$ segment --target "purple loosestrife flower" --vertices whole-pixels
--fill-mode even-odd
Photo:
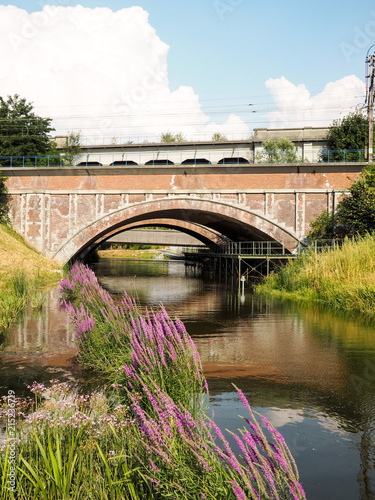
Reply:
[[[280,432],[275,429],[264,415],[261,415],[261,419],[265,425],[267,429],[271,434],[274,439],[282,446],[286,446],[286,443],[283,437]]]
[[[289,472],[288,466],[282,453],[280,449],[278,447],[276,453],[274,453],[274,456],[281,466],[286,472]]]
[[[148,342],[153,342],[152,328],[150,324],[148,324],[145,318],[141,315],[139,318],[142,332],[143,332]]]
[[[247,496],[240,486],[239,486],[235,480],[233,480],[231,484],[232,488],[237,500],[247,500]]]

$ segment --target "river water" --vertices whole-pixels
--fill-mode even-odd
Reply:
[[[143,304],[156,308],[162,301],[171,317],[177,316],[184,322],[200,353],[211,395],[211,408],[220,427],[235,430],[243,425],[238,415],[246,415],[232,384],[244,390],[254,410],[266,415],[284,436],[294,456],[309,500],[374,500],[375,493],[375,326],[349,315],[341,316],[313,307],[303,307],[288,303],[268,300],[254,295],[248,283],[242,291],[234,277],[202,275],[184,266],[182,262],[162,261],[148,261],[102,260],[94,269],[103,286],[112,292],[119,293],[125,289]],[[72,368],[71,359],[74,355],[74,345],[65,314],[59,311],[57,290],[49,292],[44,310],[38,315],[28,317],[10,332],[8,346],[0,357],[0,393],[10,388],[23,395],[27,384],[52,378],[68,379],[83,383],[82,374]]]

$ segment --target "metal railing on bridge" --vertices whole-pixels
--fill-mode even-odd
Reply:
[[[285,246],[274,241],[251,241],[249,242],[233,242],[223,245],[217,245],[210,247],[190,247],[184,250],[184,254],[200,254],[220,256],[229,256],[247,255],[251,256],[268,255],[285,255],[291,253],[285,250]]]
[[[324,240],[314,240],[310,242],[299,242],[293,253],[286,249],[284,244],[273,241],[232,242],[224,245],[217,245],[209,247],[189,247],[184,250],[185,255],[197,255],[219,257],[236,257],[241,256],[244,258],[266,258],[264,257],[278,258],[282,257],[287,258],[293,258],[310,250],[318,253],[328,249],[334,249],[342,246],[345,239],[326,239]]]
[[[264,152],[244,151],[233,153],[233,149],[227,152],[221,151],[219,157],[217,152],[209,151],[199,151],[199,157],[187,151],[178,153],[174,152],[161,154],[157,153],[95,153],[76,155],[63,154],[59,155],[11,156],[0,156],[0,168],[15,167],[61,167],[70,166],[87,167],[104,166],[121,167],[174,165],[179,166],[225,165],[229,166],[240,165],[251,165],[297,163],[315,163],[362,162],[366,161],[365,150],[322,150],[318,153],[313,151],[309,160],[294,152]]]

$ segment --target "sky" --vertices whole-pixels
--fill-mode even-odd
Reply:
[[[83,0],[79,3],[69,0],[13,0],[12,4],[0,3],[0,97],[18,94],[33,104],[37,115],[53,118],[54,136],[80,132],[84,143],[89,144],[156,141],[164,132],[179,133],[187,140],[209,140],[213,133],[221,133],[229,139],[245,139],[251,136],[256,128],[283,128],[327,126],[365,105],[365,56],[375,51],[375,4],[368,0],[318,0],[308,2],[303,0],[175,0]]]

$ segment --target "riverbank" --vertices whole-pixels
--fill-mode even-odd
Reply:
[[[146,249],[142,250],[128,249],[109,249],[107,250],[99,250],[98,253],[100,259],[156,259],[163,254],[160,249]]]
[[[34,300],[35,305],[40,304],[43,299],[42,292],[43,288],[51,284],[58,282],[61,277],[62,271],[58,264],[46,258],[27,245],[20,235],[6,225],[0,224],[0,345],[3,341],[3,337],[6,331],[17,319],[23,310]]]
[[[290,299],[295,301],[320,304],[338,310],[359,312],[374,317],[375,313],[375,235],[369,235],[361,238],[344,241],[341,247],[335,249],[327,248],[320,253],[308,251],[299,258],[285,266],[277,273],[270,276],[260,285],[256,289],[256,294],[266,294],[277,298]]]

